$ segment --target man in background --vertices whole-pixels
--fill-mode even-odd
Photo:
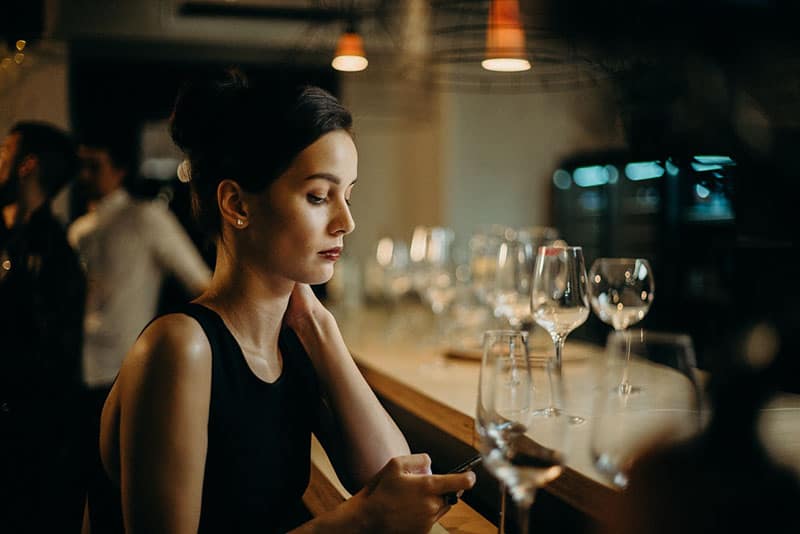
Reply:
[[[78,252],[80,260],[87,274],[88,286],[84,324],[84,344],[82,361],[83,381],[86,391],[87,437],[93,441],[86,446],[94,449],[102,407],[124,357],[148,322],[157,314],[161,287],[167,276],[174,275],[192,296],[201,293],[210,279],[210,270],[184,229],[163,201],[134,199],[125,188],[136,165],[131,144],[108,135],[99,138],[86,140],[79,148],[81,167],[80,179],[88,197],[88,212],[74,221],[68,229],[68,241]]]
[[[0,148],[0,308],[0,532],[61,532],[79,529],[83,501],[78,468],[79,450],[77,408],[79,404],[82,327],[85,293],[85,281],[76,256],[68,244],[64,229],[51,213],[50,201],[55,193],[76,174],[77,166],[75,146],[64,132],[44,123],[22,122],[12,128]]]

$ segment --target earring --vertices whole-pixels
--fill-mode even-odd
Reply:
[[[239,218],[236,219],[236,223],[238,226],[242,226],[243,224],[243,220]]]

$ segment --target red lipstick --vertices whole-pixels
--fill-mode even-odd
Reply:
[[[322,256],[326,259],[330,261],[337,261],[341,255],[342,247],[335,247],[330,249],[319,252],[318,254]]]

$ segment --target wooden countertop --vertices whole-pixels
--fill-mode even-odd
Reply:
[[[379,395],[463,443],[476,448],[473,413],[475,409],[479,368],[479,361],[466,358],[446,358],[441,366],[443,350],[421,342],[424,334],[412,324],[399,327],[383,310],[358,309],[334,312],[347,342],[366,379]],[[548,491],[593,518],[602,520],[618,492],[594,466],[589,449],[593,391],[595,384],[592,362],[603,352],[600,347],[567,338],[565,351],[564,374],[571,393],[569,411],[587,418],[587,423],[571,427],[566,469],[561,476],[547,486]],[[762,425],[768,446],[778,458],[800,471],[800,395],[782,395],[771,403],[763,413]],[[529,436],[536,439],[535,432]]]

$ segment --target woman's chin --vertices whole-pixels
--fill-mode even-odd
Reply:
[[[334,272],[332,267],[329,269],[325,269],[324,272],[315,273],[307,277],[301,282],[311,285],[320,285],[328,282],[333,276]]]

